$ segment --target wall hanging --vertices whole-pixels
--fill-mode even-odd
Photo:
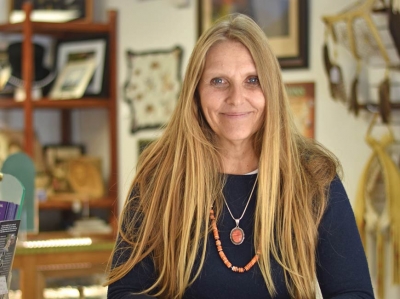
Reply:
[[[337,99],[345,103],[349,110],[358,116],[360,109],[375,106],[379,111],[385,124],[390,121],[391,112],[392,108],[400,108],[399,104],[394,104],[395,100],[392,96],[391,88],[395,85],[391,77],[391,72],[400,72],[400,45],[398,33],[394,28],[399,28],[399,23],[396,27],[392,22],[399,22],[400,6],[400,1],[396,0],[387,1],[381,0],[366,0],[355,2],[336,15],[325,16],[322,18],[326,26],[325,39],[323,47],[323,58],[332,98]],[[363,67],[370,69],[377,74],[376,69],[383,69],[382,75],[375,89],[377,94],[378,103],[374,103],[368,98],[361,103],[359,81]],[[338,44],[349,50],[358,65],[352,81],[346,81],[342,73],[338,57]],[[345,88],[348,82],[350,87],[349,91]]]
[[[124,85],[124,99],[129,105],[131,114],[130,131],[134,133],[140,130],[147,129],[158,128],[167,123],[175,107],[179,95],[181,84],[181,66],[183,51],[181,47],[177,46],[170,49],[140,52],[136,52],[129,50],[126,51],[127,66],[127,78]]]

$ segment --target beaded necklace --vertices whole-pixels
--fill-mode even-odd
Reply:
[[[213,207],[211,207],[210,212],[210,217],[212,228],[214,238],[216,242],[216,245],[218,253],[224,264],[234,272],[243,273],[250,270],[258,260],[259,258],[260,253],[259,250],[246,266],[242,267],[233,266],[231,262],[228,259],[223,251],[221,240],[220,241],[218,230],[216,223],[215,215],[214,214]]]

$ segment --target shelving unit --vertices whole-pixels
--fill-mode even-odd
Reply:
[[[30,18],[33,6],[29,3],[25,3],[23,7],[26,17],[22,23],[10,24],[12,23],[0,24],[0,33],[7,34],[22,34],[23,38],[22,76],[26,97],[23,102],[17,102],[12,98],[0,98],[0,110],[21,109],[23,114],[24,146],[24,151],[33,158],[34,150],[34,132],[38,129],[34,127],[34,112],[40,109],[50,109],[60,111],[60,134],[62,143],[69,144],[72,139],[71,134],[72,130],[71,115],[72,111],[87,109],[105,109],[107,113],[108,132],[107,141],[109,157],[107,157],[109,172],[106,179],[106,193],[104,198],[92,199],[83,203],[91,208],[106,209],[110,212],[109,222],[115,230],[116,224],[114,219],[117,212],[117,177],[118,173],[117,164],[117,122],[116,115],[117,111],[116,94],[116,31],[117,11],[108,11],[107,21],[103,23],[84,23],[80,22],[56,23],[32,22]],[[108,75],[107,85],[108,94],[104,97],[85,97],[80,99],[62,100],[53,100],[45,97],[37,100],[33,100],[31,94],[33,75],[33,50],[32,37],[37,34],[46,35],[56,39],[80,38],[102,36],[107,36],[108,48],[106,60]],[[72,201],[66,200],[63,196],[53,195],[43,202],[39,203],[39,210],[67,210],[72,208]]]

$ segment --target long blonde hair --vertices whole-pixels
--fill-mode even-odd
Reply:
[[[199,38],[190,58],[177,106],[162,136],[145,150],[138,161],[137,172],[132,184],[132,194],[127,198],[119,223],[120,239],[129,244],[130,248],[120,248],[121,252],[113,252],[118,256],[127,249],[130,257],[110,270],[107,285],[123,277],[137,264],[147,256],[151,256],[157,272],[157,279],[151,287],[142,293],[154,292],[157,298],[181,298],[187,288],[198,276],[204,263],[208,233],[210,228],[209,211],[214,200],[217,212],[222,205],[223,176],[219,172],[221,168],[220,154],[213,141],[213,133],[202,115],[198,94],[196,90],[204,68],[206,54],[212,45],[221,40],[235,40],[245,45],[252,55],[266,101],[264,125],[254,136],[254,146],[259,157],[259,179],[254,228],[254,246],[262,252],[258,263],[270,294],[275,295],[275,289],[270,268],[270,252],[284,269],[286,284],[291,296],[298,298],[312,298],[314,294],[314,281],[316,269],[315,254],[317,243],[317,229],[326,206],[327,188],[340,166],[335,157],[315,142],[306,139],[299,134],[294,125],[278,63],[268,44],[266,36],[256,23],[247,16],[236,14],[219,21]],[[200,258],[199,267],[195,267],[195,261]]]

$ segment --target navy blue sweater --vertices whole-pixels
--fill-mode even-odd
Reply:
[[[346,193],[340,180],[335,178],[330,187],[328,207],[319,228],[319,241],[317,251],[317,275],[324,298],[374,298],[366,258],[355,222],[355,218]],[[246,273],[236,273],[227,268],[219,257],[212,234],[210,233],[205,263],[200,275],[192,285],[188,287],[184,295],[185,299],[194,298],[198,299],[217,298],[221,299],[250,298],[272,298],[269,294],[259,268],[257,264]],[[229,236],[231,230],[236,224],[225,207],[221,217],[218,221],[218,229],[225,254],[233,265],[243,267],[254,257],[253,241],[252,237],[256,196],[255,191],[243,218],[240,222],[240,227],[244,230],[246,238],[241,245],[235,245],[231,243]],[[151,298],[146,296],[131,295],[151,285],[155,278],[154,267],[150,258],[146,258],[142,263],[136,266],[123,278],[108,287],[108,298]],[[224,194],[234,217],[239,218],[243,211],[257,175],[229,175],[224,190]],[[272,257],[272,273],[277,293],[276,299],[290,298],[286,287],[282,269]]]

